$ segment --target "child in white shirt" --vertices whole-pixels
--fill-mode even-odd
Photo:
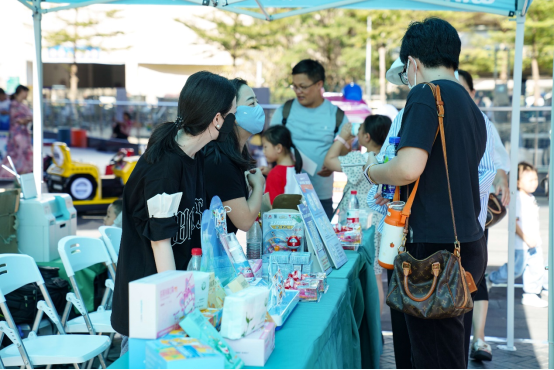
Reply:
[[[531,194],[536,191],[538,184],[538,177],[536,169],[528,163],[522,162],[518,166],[518,193],[516,199],[516,232],[517,236],[515,242],[515,277],[523,276],[523,295],[522,304],[538,307],[547,307],[548,303],[539,297],[543,289],[545,271],[539,225],[539,209],[535,197]],[[507,263],[486,277],[488,285],[497,284],[505,284],[507,280]]]

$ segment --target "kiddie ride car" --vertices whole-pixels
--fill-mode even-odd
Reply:
[[[47,170],[47,184],[49,193],[67,193],[72,197],[74,206],[79,210],[104,208],[122,196],[124,186],[137,163],[139,156],[127,156],[128,150],[121,150],[112,158],[113,174],[109,175],[100,175],[99,168],[92,164],[71,161],[70,150],[65,143],[57,142],[52,145],[53,164]]]

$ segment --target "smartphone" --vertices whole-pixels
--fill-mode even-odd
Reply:
[[[529,248],[528,253],[529,251],[529,255],[531,255],[531,256],[537,253],[536,247],[532,247],[534,248]]]

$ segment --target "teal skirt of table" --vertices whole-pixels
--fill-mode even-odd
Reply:
[[[329,291],[324,295],[319,303],[301,302],[288,319],[282,329],[276,332],[275,348],[265,367],[274,368],[361,368],[361,350],[357,325],[352,307],[348,279],[329,279]],[[128,369],[128,353],[108,367],[115,369]]]

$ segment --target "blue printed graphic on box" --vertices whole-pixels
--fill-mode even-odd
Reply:
[[[146,367],[152,369],[224,369],[224,357],[210,346],[200,343],[197,339],[189,338],[176,338],[178,339],[167,340],[163,339],[154,341],[149,341],[146,345]]]
[[[298,211],[294,210],[273,210],[263,214],[263,254],[269,254],[278,251],[289,251],[293,250],[304,251],[304,227],[302,219]]]

